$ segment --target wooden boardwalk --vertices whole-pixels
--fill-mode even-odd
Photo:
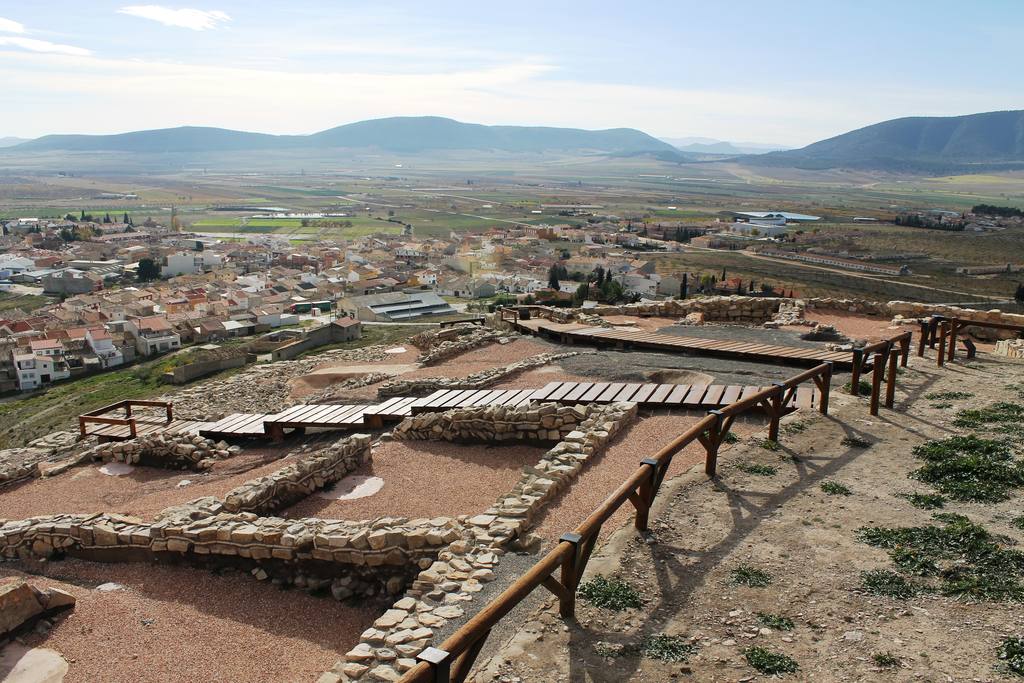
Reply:
[[[210,423],[201,421],[183,420],[173,420],[169,423],[164,421],[142,420],[135,420],[136,428],[136,436],[144,436],[161,433],[166,434],[198,434]],[[127,440],[131,438],[130,427],[126,425],[102,424],[94,424],[87,427],[85,435],[98,437],[103,440],[116,441]]]
[[[723,356],[765,362],[805,365],[815,365],[825,362],[832,362],[837,369],[851,369],[853,362],[852,354],[848,352],[829,351],[821,349],[782,346],[748,342],[688,337],[646,331],[638,329],[622,329],[588,326],[577,324],[560,324],[541,319],[534,319],[517,322],[519,329],[536,334],[555,338],[565,343],[585,343],[623,348],[638,347],[666,351],[682,351],[706,355]]]

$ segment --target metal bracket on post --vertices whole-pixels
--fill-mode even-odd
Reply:
[[[581,534],[569,532],[564,534],[559,538],[559,542],[569,542],[573,547],[573,551],[563,562],[561,570],[561,584],[564,589],[564,595],[560,597],[560,615],[564,618],[573,618],[575,611],[575,597],[579,582],[586,564],[589,559],[588,544],[592,549],[592,544],[584,543]]]
[[[452,659],[450,652],[433,647],[427,647],[417,655],[417,660],[429,663],[433,677],[431,683],[449,683]]]

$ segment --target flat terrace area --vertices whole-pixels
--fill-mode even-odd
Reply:
[[[437,441],[391,441],[374,448],[371,462],[323,493],[315,493],[284,511],[283,515],[292,518],[315,517],[330,519],[363,520],[382,516],[425,517],[469,515],[481,513],[493,504],[499,496],[510,491],[519,479],[523,467],[537,463],[549,448],[543,446],[523,445],[457,444]],[[356,493],[378,490],[370,495],[336,500],[331,496],[345,496],[358,484],[361,488]]]
[[[0,489],[0,509],[4,518],[17,519],[51,514],[113,512],[150,519],[166,507],[181,504],[202,496],[223,497],[228,491],[250,479],[268,474],[288,464],[292,459],[285,457],[291,447],[262,447],[247,449],[235,457],[219,461],[207,472],[199,472],[132,466],[124,474],[105,474],[126,470],[122,463],[95,464],[73,468],[53,478],[35,479],[16,485]]]
[[[24,574],[13,564],[0,565],[0,583],[8,577],[24,577],[39,588],[54,586],[70,593],[78,600],[73,610],[58,618],[53,629],[46,634],[32,633],[24,637],[28,646],[54,649],[71,664],[64,683],[147,683],[179,681],[244,681],[266,683],[285,681],[312,681],[334,664],[339,654],[350,649],[381,612],[381,605],[353,607],[325,597],[314,597],[300,591],[284,591],[240,573],[218,575],[208,571],[144,564],[99,564],[70,559],[57,563],[33,564],[33,572],[42,566],[47,576]],[[123,587],[112,591],[98,590],[98,585],[116,583]]]

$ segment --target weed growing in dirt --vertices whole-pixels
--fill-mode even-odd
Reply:
[[[731,444],[736,443],[740,440],[738,436],[730,431],[725,433],[722,440],[725,443]]]
[[[977,409],[969,409],[958,412],[953,421],[954,426],[973,429],[984,427],[989,430],[1008,435],[1018,440],[1024,439],[1024,405],[1006,402],[998,402],[988,407]]]
[[[1009,522],[1011,526],[1024,531],[1024,515],[1019,515],[1021,516],[1016,517]]]
[[[872,659],[876,666],[880,668],[897,668],[900,664],[900,659],[891,653],[889,652],[872,653]]]
[[[642,601],[638,592],[635,588],[620,579],[598,576],[591,580],[580,585],[578,594],[596,607],[609,609],[615,611],[641,607]]]
[[[602,641],[594,644],[593,649],[598,656],[605,658],[614,658],[620,656],[624,653],[624,649],[622,646],[608,643]]]
[[[772,579],[771,575],[767,571],[748,565],[740,565],[732,570],[730,576],[730,583],[733,585],[739,585],[751,587],[766,587],[771,583]]]
[[[903,573],[923,577],[937,577],[937,585],[921,586],[948,596],[993,601],[1024,600],[1024,552],[1007,548],[984,528],[962,515],[951,513],[939,513],[933,516],[943,526],[931,525],[898,528],[862,527],[858,532],[859,540],[873,546],[886,549],[897,568]]]
[[[946,409],[951,407],[955,404],[948,402],[939,402],[932,404],[932,408],[939,409]]]
[[[779,443],[775,441],[766,438],[755,441],[756,445],[766,450],[773,451],[778,451],[781,447]]]
[[[738,469],[748,474],[762,476],[772,476],[776,475],[778,471],[777,468],[767,465],[749,462],[737,464]]]
[[[1010,671],[1018,675],[1024,676],[1024,638],[1018,637],[1005,637],[998,650],[998,657],[1005,662]]]
[[[783,631],[790,631],[794,629],[795,625],[791,619],[782,615],[758,612],[757,615],[759,622],[765,627]]]
[[[858,382],[858,388],[860,396],[870,396],[872,388],[871,383],[860,379]],[[843,391],[849,394],[852,390],[852,381],[847,381],[843,386]]]
[[[943,509],[947,498],[939,494],[919,493],[906,493],[897,495],[907,500],[914,507],[925,510]]]
[[[804,432],[808,428],[808,424],[806,422],[798,421],[794,421],[782,426],[782,431],[787,434],[796,434]]]
[[[916,457],[924,461],[924,466],[910,473],[909,477],[928,483],[955,500],[992,503],[1007,499],[1011,489],[1024,485],[1024,462],[1015,462],[1009,447],[1003,442],[979,438],[973,435],[950,437],[944,440],[930,441],[915,447],[913,452]]]
[[[854,448],[866,448],[871,446],[872,442],[858,437],[848,436],[841,439],[841,445]]]
[[[697,648],[685,638],[678,636],[671,636],[663,634],[646,637],[640,647],[641,654],[645,657],[666,662],[681,663],[687,661],[690,656],[696,652]]]
[[[852,490],[843,484],[832,481],[825,481],[820,486],[821,490],[828,495],[835,495],[848,496],[852,495]]]
[[[955,391],[949,391],[945,392],[935,392],[925,395],[925,399],[933,401],[951,401],[971,398],[975,395],[969,392]]]
[[[899,599],[908,599],[922,592],[922,587],[914,583],[908,581],[898,574],[889,570],[870,570],[861,573],[861,587],[871,594]]]
[[[770,675],[789,673],[794,673],[799,670],[798,663],[792,658],[784,654],[772,651],[762,647],[755,646],[744,650],[744,655],[749,665],[763,674]]]

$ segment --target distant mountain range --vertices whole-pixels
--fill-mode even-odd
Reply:
[[[878,123],[796,149],[742,158],[748,164],[818,169],[841,168],[880,170],[899,172],[929,172],[948,173],[1017,168],[1024,168],[1024,110],[991,112],[951,117],[908,117]]]
[[[737,155],[750,154],[761,154],[773,151],[788,150],[788,146],[763,143],[749,142],[732,142],[700,137],[670,138],[663,137],[659,139],[672,145],[680,151],[697,154]]]
[[[13,137],[7,136],[9,137],[0,137],[0,148],[6,147],[10,147],[24,143],[30,140],[26,138]]]
[[[395,117],[351,123],[309,135],[273,135],[205,127],[184,127],[142,131],[111,135],[48,135],[10,147],[11,152],[60,151],[94,152],[167,153],[225,152],[336,148],[371,148],[398,153],[415,153],[436,150],[494,150],[506,152],[587,151],[622,154],[676,152],[673,146],[635,129],[587,130],[568,128],[508,126],[492,126],[464,123],[441,117]]]

